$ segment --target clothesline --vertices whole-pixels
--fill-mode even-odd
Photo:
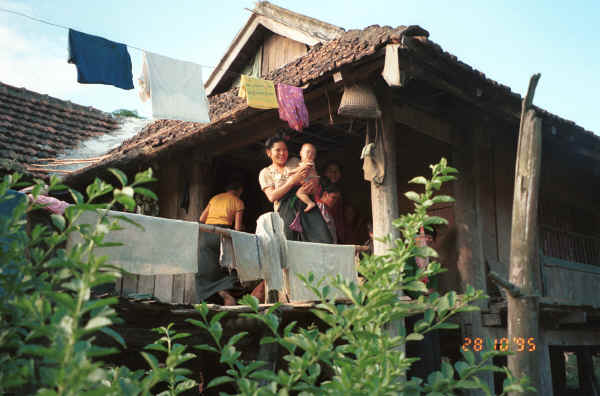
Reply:
[[[0,11],[1,11],[19,16],[41,23],[67,30],[74,29],[64,25],[58,24],[42,19],[38,18],[16,11],[11,10],[1,7],[0,6]],[[127,47],[143,52],[151,52],[142,48],[128,44],[124,43]],[[198,64],[199,66],[207,68],[211,68],[213,69],[217,67],[208,65]],[[227,71],[233,74],[242,75],[242,73]]]
[[[173,119],[205,123],[210,122],[208,102],[202,77],[202,67],[214,68],[215,67],[171,58],[134,46],[112,41],[102,37],[85,33],[66,26],[20,12],[0,7],[0,11],[26,18],[36,22],[63,29],[68,31],[68,63],[74,63],[77,69],[77,82],[84,84],[101,84],[110,85],[126,90],[134,89],[131,58],[127,48],[133,48],[143,53],[142,74],[139,79],[140,98],[143,102],[152,98],[152,113],[154,118]],[[309,125],[309,118],[301,88],[277,83],[277,96],[274,82],[251,77],[238,72],[226,72],[241,76],[238,95],[247,99],[248,106],[259,109],[279,109],[280,119],[288,122],[290,128],[300,131]]]

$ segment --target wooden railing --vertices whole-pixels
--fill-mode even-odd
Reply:
[[[600,238],[566,231],[553,227],[545,225],[540,225],[540,244],[544,255],[561,259],[567,261],[597,266],[600,266]]]

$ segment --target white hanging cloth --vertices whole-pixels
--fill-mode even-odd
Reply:
[[[149,52],[145,52],[143,70],[139,80],[141,89],[140,96],[142,100],[149,95],[152,100],[152,113],[154,118],[165,119],[172,119],[206,123],[210,122],[208,104],[202,78],[201,66],[195,63],[178,60]]]

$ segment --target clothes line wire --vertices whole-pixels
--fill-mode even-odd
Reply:
[[[72,29],[70,27],[55,23],[45,20],[34,17],[20,12],[0,7],[0,11],[1,11],[19,16],[41,23],[49,25],[54,27],[61,28],[67,30]],[[135,49],[142,52],[151,52],[138,47],[124,43],[123,43],[129,48]],[[213,66],[200,64],[198,65],[202,67],[215,69],[217,66]],[[242,75],[242,73],[227,71],[229,73],[238,75]]]

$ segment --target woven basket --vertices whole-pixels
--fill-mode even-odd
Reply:
[[[368,85],[358,85],[346,86],[338,110],[338,114],[345,117],[354,118],[379,118],[381,115],[381,111],[379,107],[373,90]]]

